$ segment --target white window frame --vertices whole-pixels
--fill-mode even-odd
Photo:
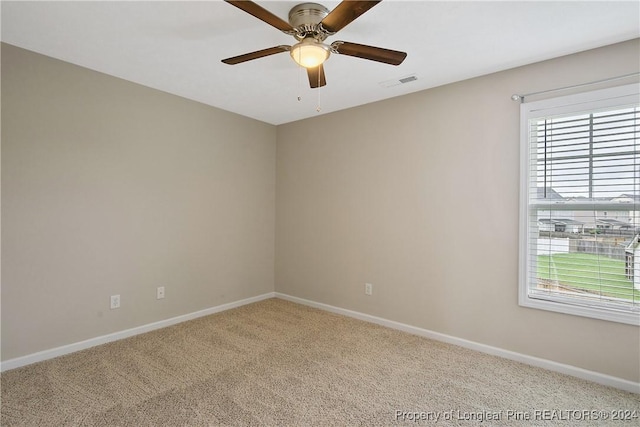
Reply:
[[[520,120],[520,162],[520,210],[519,261],[519,305],[525,307],[635,325],[640,325],[640,311],[622,311],[600,306],[595,306],[579,302],[575,298],[559,296],[540,298],[531,296],[529,290],[529,279],[534,266],[528,261],[533,259],[530,255],[531,246],[529,229],[530,211],[530,158],[529,125],[530,120],[539,117],[576,113],[582,113],[586,111],[631,104],[640,102],[640,84],[632,84],[612,88],[559,97],[532,102],[525,102],[521,103]],[[558,206],[559,211],[563,208]]]

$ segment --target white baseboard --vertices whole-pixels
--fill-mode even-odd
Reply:
[[[289,301],[373,323],[427,338],[451,344],[530,365],[594,382],[600,384],[635,393],[640,393],[640,383],[635,382],[569,365],[564,364],[479,343],[405,324],[358,312],[308,300],[276,292],[275,297]]]
[[[256,297],[252,297],[187,314],[156,322],[114,333],[82,341],[8,360],[0,363],[0,372],[2,372],[75,352],[103,344],[137,335],[173,325],[190,320],[220,312],[235,308],[252,303],[275,297],[275,292],[270,292]]]

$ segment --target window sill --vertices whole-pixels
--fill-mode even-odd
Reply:
[[[551,311],[565,314],[574,315],[608,321],[633,325],[640,326],[640,312],[618,311],[590,306],[586,306],[557,301],[531,297],[528,295],[519,295],[519,305],[525,307]]]

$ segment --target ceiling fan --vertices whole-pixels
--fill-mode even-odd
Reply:
[[[289,35],[293,36],[298,42],[292,46],[281,45],[229,58],[221,60],[225,64],[233,65],[275,54],[288,51],[295,62],[306,68],[311,88],[316,88],[326,85],[323,63],[332,53],[346,55],[394,65],[400,65],[408,54],[404,52],[342,41],[336,41],[328,45],[323,42],[329,37],[333,35],[370,9],[381,1],[355,1],[347,0],[343,1],[331,11],[318,3],[303,3],[295,6],[289,11],[288,23],[252,1],[244,0],[237,1],[225,0],[225,1]]]

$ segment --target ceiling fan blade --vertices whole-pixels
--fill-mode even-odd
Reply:
[[[245,0],[240,1],[224,0],[228,3],[246,12],[268,24],[286,33],[293,32],[294,30],[289,23],[283,20],[257,4],[251,1]]]
[[[331,46],[337,53],[361,58],[394,65],[398,65],[402,63],[406,57],[408,53],[393,50],[347,42],[337,41],[331,44]]]
[[[326,85],[325,75],[322,63],[318,67],[312,68],[307,68],[307,72],[309,80],[310,86],[312,88],[316,88],[321,87]]]
[[[326,16],[321,22],[321,26],[330,33],[336,33],[364,13],[380,2],[382,0],[372,1],[358,1],[344,0]]]
[[[290,50],[290,46],[281,45],[279,46],[273,47],[249,53],[229,58],[223,59],[222,62],[231,65],[233,65],[248,61],[283,52]]]

